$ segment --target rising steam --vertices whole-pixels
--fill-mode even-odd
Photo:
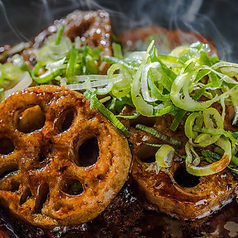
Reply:
[[[222,59],[231,60],[231,47],[219,32],[209,16],[200,13],[203,5],[203,0],[169,0],[165,1],[155,0],[113,0],[46,0],[26,1],[25,3],[21,1],[15,1],[14,5],[7,1],[4,3],[0,0],[0,19],[2,23],[0,23],[0,45],[18,43],[16,42],[30,40],[43,29],[49,25],[56,19],[61,18],[76,9],[86,10],[105,9],[111,14],[114,28],[117,32],[121,32],[126,29],[152,25],[157,25],[171,29],[179,29],[196,32],[210,37],[215,43],[219,51],[219,55]],[[238,61],[233,58],[232,60]]]

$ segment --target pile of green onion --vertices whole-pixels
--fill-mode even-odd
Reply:
[[[185,120],[185,135],[189,138],[185,148],[186,153],[185,160],[187,171],[193,175],[202,176],[210,175],[229,167],[234,173],[238,174],[238,159],[236,155],[238,151],[238,132],[225,131],[224,126],[227,105],[233,105],[235,112],[232,124],[237,126],[238,120],[238,64],[219,60],[217,55],[210,56],[209,45],[198,42],[188,45],[179,46],[166,55],[159,53],[152,40],[146,51],[127,52],[123,54],[121,45],[113,43],[113,56],[99,57],[102,50],[99,46],[93,49],[77,38],[73,44],[69,38],[62,36],[64,29],[60,28],[57,34],[50,36],[42,48],[35,51],[37,63],[31,71],[17,53],[13,58],[13,63],[0,65],[0,93],[9,95],[8,90],[12,88],[12,82],[18,85],[23,78],[28,78],[27,83],[23,86],[28,87],[31,83],[31,78],[37,84],[53,84],[60,85],[72,90],[82,91],[94,106],[128,137],[130,132],[117,118],[124,106],[129,105],[135,108],[137,113],[127,118],[134,118],[140,115],[148,117],[157,117],[167,114],[173,115],[174,119],[169,129],[175,132],[181,121]],[[174,147],[161,144],[155,162],[161,167],[169,167],[171,163],[168,157],[174,154]],[[98,65],[102,60],[111,64],[106,75],[98,75]],[[213,106],[215,102],[220,104],[222,109],[221,113]],[[210,163],[205,166],[199,166],[201,160],[205,160]],[[206,150],[211,144],[214,151]],[[197,153],[196,149],[202,152]]]

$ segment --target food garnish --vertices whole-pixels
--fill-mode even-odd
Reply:
[[[225,118],[228,104],[235,112],[231,125],[236,125],[238,121],[238,82],[236,77],[238,73],[238,64],[219,60],[218,55],[210,55],[209,45],[198,42],[188,45],[183,45],[174,49],[167,55],[159,54],[152,40],[146,51],[127,52],[123,54],[121,45],[113,43],[114,56],[105,56],[101,59],[100,54],[101,50],[99,46],[93,49],[76,38],[73,44],[68,37],[62,35],[65,28],[61,27],[56,34],[49,37],[41,49],[35,49],[37,63],[31,72],[18,55],[13,56],[13,64],[9,63],[1,66],[2,84],[2,94],[6,93],[7,85],[11,81],[17,81],[20,74],[26,78],[29,71],[33,80],[38,84],[54,83],[72,90],[86,91],[85,93],[95,107],[128,136],[129,132],[116,118],[124,106],[129,105],[136,109],[136,114],[148,117],[158,117],[169,113],[175,117],[169,129],[175,131],[181,122],[185,119],[185,133],[188,138],[186,149],[186,165],[189,172],[195,175],[206,175],[215,173],[231,165],[237,164],[236,157],[238,142],[236,132],[232,132],[224,128]],[[219,162],[214,162],[205,169],[198,166],[201,159],[209,160],[204,155],[199,155],[195,152],[195,148],[205,148],[211,145],[219,148],[221,144],[225,144],[224,154]],[[112,64],[105,75],[98,75],[97,66],[101,60]],[[216,108],[215,103],[219,104],[219,112]],[[11,70],[11,74],[7,74],[8,69]],[[101,96],[99,101],[96,95]],[[106,108],[102,102],[108,107]]]
[[[166,50],[156,46],[157,35],[149,35],[147,47],[143,37],[143,49],[138,49],[140,45],[131,39],[137,51],[129,51],[122,37],[118,36],[121,41],[111,36],[110,15],[101,10],[85,12],[77,11],[56,22],[37,36],[31,43],[22,43],[3,52],[0,56],[0,86],[1,136],[0,140],[1,174],[0,192],[1,204],[20,220],[34,226],[49,229],[80,224],[93,220],[104,210],[109,203],[113,205],[120,188],[134,195],[142,207],[162,212],[183,220],[193,220],[208,216],[230,202],[236,196],[237,182],[234,175],[238,175],[238,96],[238,65],[220,60],[209,41],[184,44],[172,49],[171,44],[166,44]],[[162,31],[165,35],[161,37],[168,43],[169,30]],[[161,28],[149,28],[153,32],[161,32]],[[173,40],[177,41],[178,34],[173,30]],[[204,38],[192,33],[193,37],[199,40]],[[142,33],[139,28],[134,34]],[[130,198],[126,195],[122,200]],[[111,213],[107,219],[112,219]],[[114,39],[116,43],[110,43]]]

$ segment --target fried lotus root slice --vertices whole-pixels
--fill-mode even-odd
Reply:
[[[0,203],[19,219],[38,227],[49,228],[59,225],[74,225],[92,220],[104,210],[119,191],[125,182],[127,178],[131,161],[131,153],[126,139],[106,118],[95,109],[90,109],[90,104],[82,94],[55,86],[47,85],[30,88],[12,95],[0,104],[0,189]]]
[[[158,172],[156,169],[154,156],[158,148],[150,147],[142,143],[144,142],[157,143],[159,142],[147,134],[131,128],[131,134],[135,134],[131,138],[133,145],[133,163],[131,171],[132,179],[135,189],[142,199],[141,200],[143,205],[148,209],[156,210],[177,218],[187,220],[193,220],[205,217],[211,214],[230,202],[235,196],[235,190],[237,186],[237,181],[229,171],[228,169],[214,175],[198,177],[188,174],[183,161],[173,161],[172,166],[167,169],[163,169]]]
[[[118,37],[126,47],[129,50],[134,51],[140,44],[143,48],[143,43],[147,47],[151,37],[154,38],[156,46],[160,53],[164,53],[168,54],[174,48],[183,44],[191,44],[198,41],[202,42],[205,44],[209,44],[211,50],[210,54],[218,53],[217,52],[213,41],[207,37],[202,35],[195,32],[179,30],[170,30],[165,28],[154,26],[146,26],[148,27],[143,27],[136,29],[126,31],[124,34],[118,36]]]
[[[34,57],[32,49],[37,49],[41,47],[46,39],[51,35],[57,32],[60,26],[65,26],[64,35],[70,38],[73,43],[76,37],[80,37],[80,40],[93,48],[98,47],[102,48],[101,56],[108,55],[112,55],[111,42],[112,27],[111,22],[110,16],[108,12],[102,10],[94,11],[82,11],[78,10],[73,12],[63,19],[57,20],[53,24],[36,36],[34,40],[30,49],[23,51],[22,55],[25,61],[27,61],[29,66],[32,67],[31,63]],[[105,74],[109,66],[109,64],[105,62],[99,62],[99,73]]]

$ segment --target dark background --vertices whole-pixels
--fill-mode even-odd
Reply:
[[[116,31],[122,31],[131,27],[136,27],[146,25],[158,25],[170,28],[181,28],[187,30],[192,30],[208,36],[212,38],[218,48],[220,57],[225,60],[229,60],[238,62],[238,46],[237,42],[238,36],[238,1],[232,0],[152,0],[62,0],[0,0],[0,45],[9,44],[14,44],[23,41],[31,40],[37,34],[56,19],[61,18],[76,9],[86,10],[91,9],[106,9],[111,13],[114,29]]]

